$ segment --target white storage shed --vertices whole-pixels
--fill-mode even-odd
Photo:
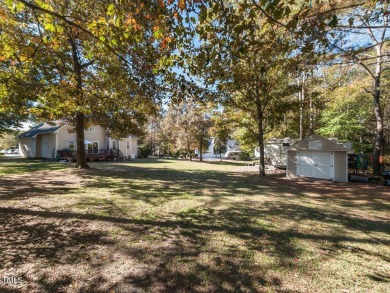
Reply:
[[[334,141],[328,139],[316,134],[313,134],[289,147],[287,151],[287,158],[286,175],[291,178],[308,177],[332,180],[336,182],[348,182],[348,149]]]

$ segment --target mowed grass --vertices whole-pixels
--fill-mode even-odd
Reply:
[[[8,175],[24,173],[29,172],[40,171],[57,170],[71,167],[71,164],[62,164],[55,162],[36,160],[28,160],[16,157],[12,157],[0,156],[0,175]]]
[[[385,186],[309,180],[289,180],[278,174],[259,179],[255,174],[237,173],[238,163],[220,162],[193,162],[181,160],[148,159],[122,163],[91,163],[91,170],[77,170],[61,166],[58,170],[50,163],[40,163],[42,169],[29,172],[30,161],[18,161],[19,174],[0,176],[0,254],[0,276],[20,276],[24,281],[18,285],[0,284],[0,292],[390,292],[390,250],[389,204],[390,188]]]

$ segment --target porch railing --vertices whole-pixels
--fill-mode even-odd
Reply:
[[[122,160],[124,157],[123,153],[118,149],[99,149],[95,150],[85,150],[85,152],[87,160],[97,158],[107,160],[112,160],[117,159]],[[57,153],[57,159],[75,160],[76,156],[76,150],[62,149],[64,150],[58,150]]]

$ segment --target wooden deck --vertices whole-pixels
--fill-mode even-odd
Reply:
[[[118,149],[101,149],[93,152],[89,151],[85,151],[86,153],[86,159],[88,162],[105,161],[117,161],[124,160],[124,156],[120,150]],[[72,150],[68,150],[64,149],[66,150],[59,150],[58,149],[56,158],[59,160],[65,160],[71,162],[75,162],[76,160],[76,151]]]

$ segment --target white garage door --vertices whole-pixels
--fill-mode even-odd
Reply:
[[[305,152],[297,152],[297,176],[320,178],[325,179],[333,179],[333,153],[327,153]]]

